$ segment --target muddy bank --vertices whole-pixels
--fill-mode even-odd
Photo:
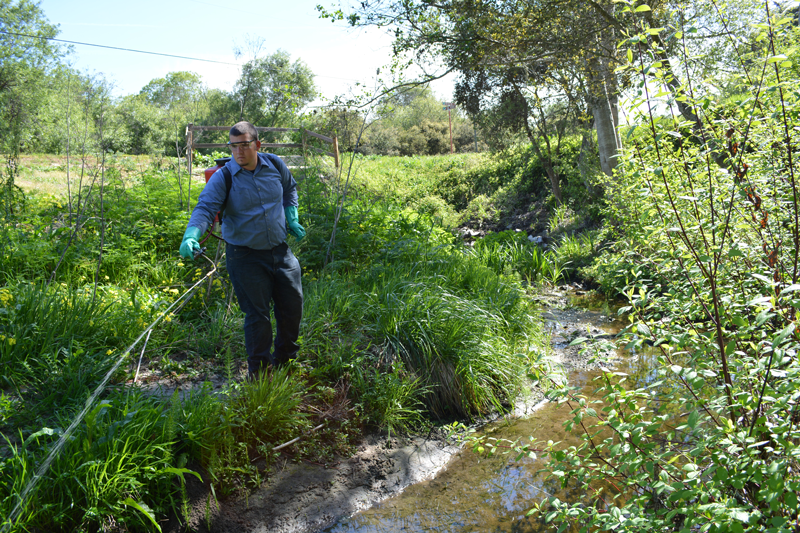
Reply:
[[[443,469],[459,449],[455,438],[448,438],[445,430],[439,429],[428,435],[400,439],[374,435],[366,437],[352,457],[339,459],[338,463],[326,466],[306,462],[294,463],[280,457],[269,473],[268,479],[245,497],[230,497],[217,503],[206,485],[191,476],[186,477],[189,500],[189,515],[181,519],[183,527],[174,519],[163,528],[165,532],[176,533],[188,529],[199,532],[310,532],[325,529],[339,520],[398,494],[411,485],[432,478]],[[575,299],[582,297],[572,287],[546,292],[537,297],[542,308],[542,316],[551,339],[551,358],[567,372],[587,368],[586,356],[581,353],[581,346],[568,346],[578,336],[607,337],[617,329],[609,318],[607,308],[587,309],[575,306]],[[517,404],[514,416],[524,416],[541,406],[542,393],[534,388]]]
[[[375,436],[367,437],[358,447],[354,456],[342,459],[334,465],[326,466],[303,462],[294,464],[280,458],[270,472],[269,479],[245,498],[230,498],[216,503],[205,485],[187,475],[187,491],[191,502],[187,525],[192,531],[233,532],[294,532],[317,531],[329,526],[342,517],[351,515],[401,491],[408,486],[434,476],[458,450],[454,440],[448,440],[443,431],[435,435],[410,438],[404,441]],[[185,530],[174,519],[163,531],[176,532]]]

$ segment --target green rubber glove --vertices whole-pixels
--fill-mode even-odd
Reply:
[[[200,229],[195,227],[189,226],[185,231],[182,242],[180,246],[180,255],[184,258],[190,260],[194,260],[194,251],[201,249],[198,239],[201,235]]]
[[[306,233],[305,229],[299,224],[298,210],[296,206],[288,206],[284,208],[287,226],[287,229],[298,241],[305,237]]]

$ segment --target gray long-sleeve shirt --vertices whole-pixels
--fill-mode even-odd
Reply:
[[[270,249],[281,244],[287,235],[284,207],[291,206],[298,206],[296,183],[287,166],[276,157],[276,165],[264,153],[259,153],[258,164],[253,172],[244,169],[233,159],[226,164],[231,172],[232,184],[225,211],[222,227],[222,235],[225,241],[234,245],[245,246],[255,249]],[[226,193],[225,178],[220,168],[211,177],[198,198],[198,202],[192,213],[188,226],[200,229],[202,235],[207,229],[225,201]]]

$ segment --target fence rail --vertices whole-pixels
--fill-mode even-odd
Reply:
[[[302,150],[301,156],[304,161],[309,150],[334,158],[335,167],[339,169],[340,161],[337,136],[330,137],[301,128],[286,128],[256,127],[257,132],[274,132],[278,133],[295,132],[302,132],[302,143],[262,143],[261,148],[284,148],[296,150]],[[227,148],[226,143],[195,143],[194,132],[211,131],[229,131],[231,126],[197,126],[190,123],[186,129],[187,141],[188,165],[189,175],[191,176],[193,160],[193,153],[194,149],[211,148]],[[307,143],[307,137],[315,138],[331,145],[331,151],[322,150]],[[299,156],[289,156],[295,158]]]

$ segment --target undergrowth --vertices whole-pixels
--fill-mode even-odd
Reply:
[[[419,206],[440,204],[410,178],[406,189],[378,194],[366,186],[344,190],[342,179],[305,180],[300,184],[301,220],[309,234],[302,242],[290,242],[304,268],[305,307],[299,358],[286,369],[270,373],[258,382],[241,381],[239,361],[243,360],[242,319],[221,259],[216,273],[183,305],[164,317],[144,347],[139,344],[117,371],[40,478],[34,475],[102,379],[141,332],[188,288],[211,273],[209,263],[181,261],[176,252],[187,218],[178,177],[156,167],[122,179],[109,172],[101,204],[96,186],[75,191],[72,199],[30,194],[25,209],[2,222],[0,248],[0,363],[3,367],[0,402],[0,515],[16,519],[11,530],[92,531],[102,529],[153,530],[166,513],[184,516],[186,476],[199,476],[217,498],[252,489],[267,477],[279,444],[300,437],[301,441],[280,452],[325,463],[348,452],[363,430],[405,432],[443,419],[470,418],[510,407],[520,392],[521,378],[532,369],[543,368],[541,330],[525,288],[544,280],[557,281],[549,256],[521,237],[502,235],[470,249],[457,242],[444,223],[450,204],[441,212]],[[222,390],[203,385],[182,396],[162,397],[132,383],[160,376],[176,379],[226,377]],[[34,489],[23,503],[18,498],[32,481]]]

